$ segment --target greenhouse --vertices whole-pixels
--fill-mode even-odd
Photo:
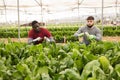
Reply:
[[[0,80],[120,80],[120,0],[0,0],[0,58]]]

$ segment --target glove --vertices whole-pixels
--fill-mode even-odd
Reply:
[[[96,39],[96,36],[94,35],[89,35],[88,38],[89,40]]]
[[[85,34],[83,33],[81,33],[77,36],[80,37],[81,37]]]
[[[85,34],[89,40],[94,39],[96,39],[96,36],[95,35],[91,35],[87,32],[85,32]]]
[[[89,34],[88,32],[87,32],[84,33],[88,38]]]
[[[43,38],[40,37],[37,37],[37,38],[32,41],[34,42],[39,41]]]
[[[50,42],[50,39],[46,37],[43,38],[48,42]]]

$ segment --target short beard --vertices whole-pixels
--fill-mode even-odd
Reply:
[[[94,24],[90,26],[88,25],[86,25],[90,28],[93,27]]]
[[[39,33],[41,31],[39,30],[35,32]]]

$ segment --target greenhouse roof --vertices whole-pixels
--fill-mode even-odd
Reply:
[[[5,21],[5,14],[6,16],[7,21],[17,21],[17,8],[18,10],[17,5],[18,7],[17,1],[19,1],[19,5],[20,17],[21,20],[27,20],[29,21],[34,19],[39,20],[41,20],[42,17],[44,21],[49,20],[55,19],[59,19],[67,17],[81,16],[86,15],[90,15],[101,14],[102,0],[0,0],[0,13],[1,17],[0,21]],[[111,14],[109,13],[113,14],[120,13],[120,0],[103,0],[104,2],[104,14]]]

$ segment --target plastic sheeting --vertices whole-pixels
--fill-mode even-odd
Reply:
[[[99,15],[101,14],[102,0],[19,0],[19,1],[20,21],[30,21],[34,20],[45,21],[56,19],[60,19],[68,17],[76,17],[88,15]],[[0,22],[4,22],[6,21],[5,16],[6,14],[7,22],[9,22],[17,21],[17,0],[0,0]],[[120,0],[104,0],[104,15],[115,15],[120,13]]]

